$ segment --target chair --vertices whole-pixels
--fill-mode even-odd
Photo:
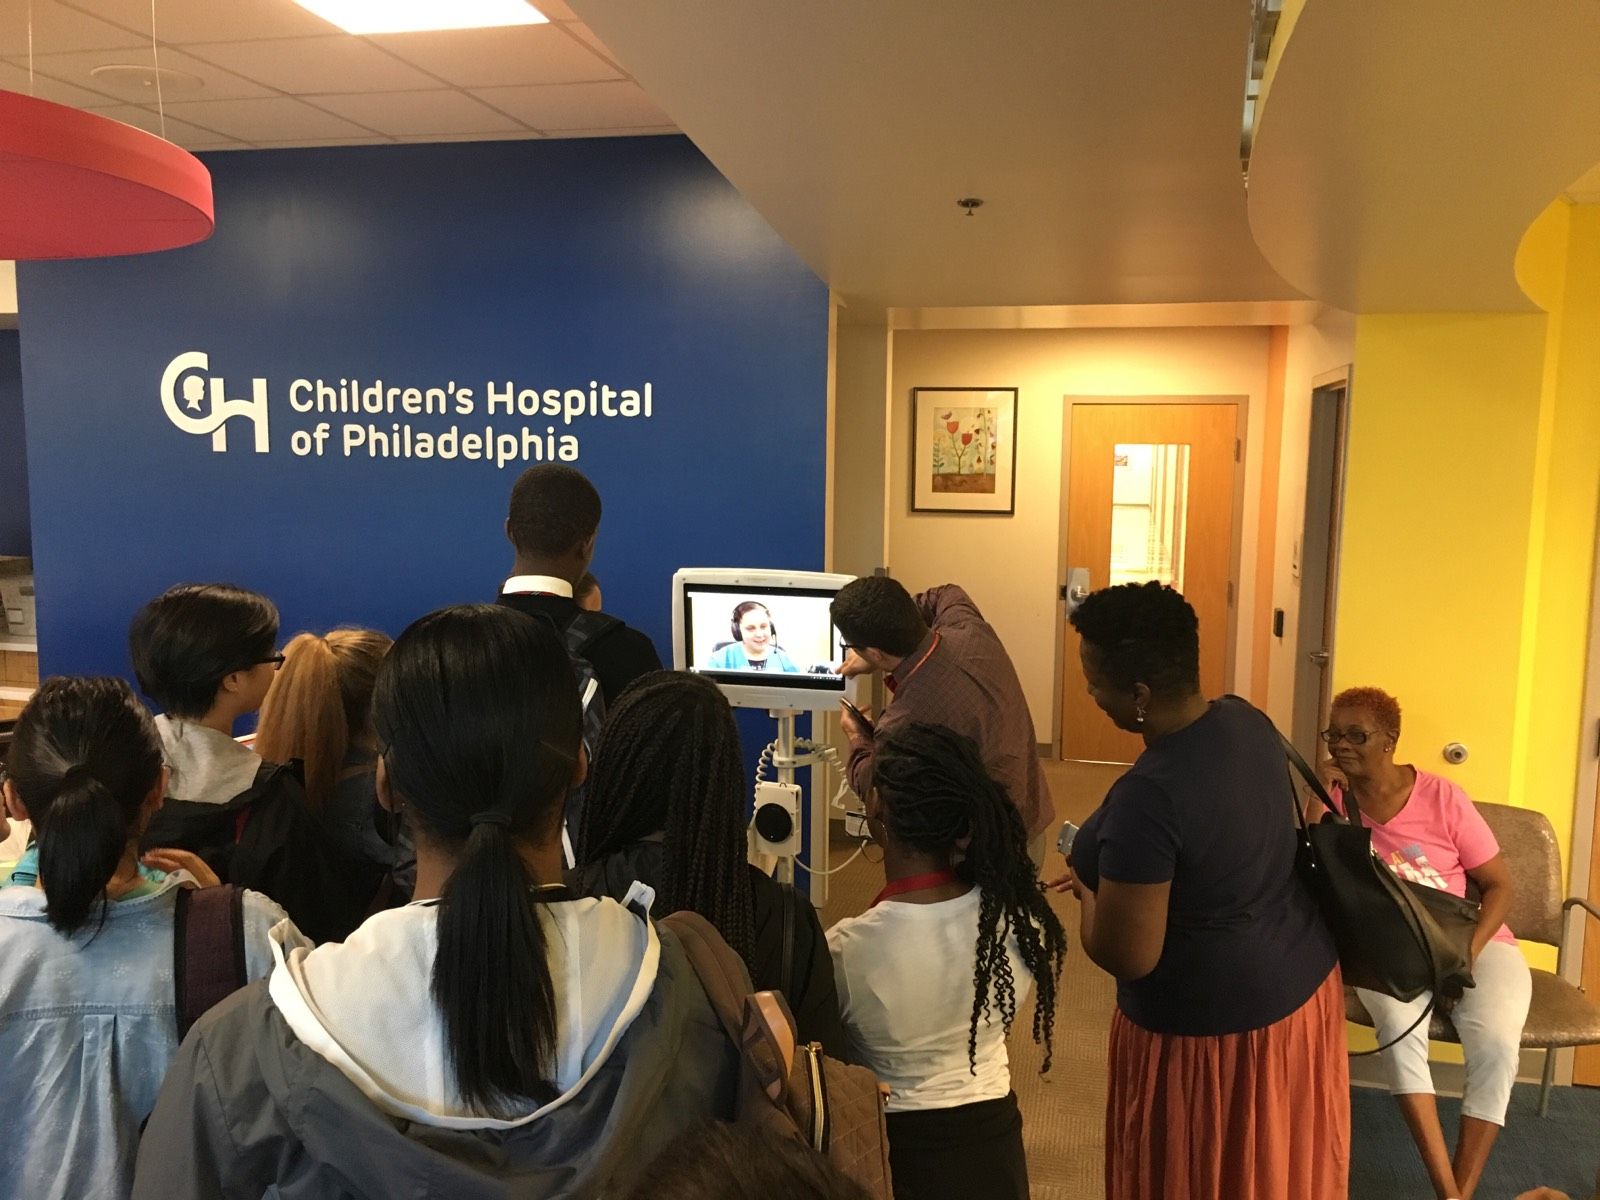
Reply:
[[[1561,977],[1567,965],[1567,931],[1570,909],[1581,908],[1600,922],[1600,906],[1576,896],[1563,899],[1561,864],[1554,831],[1547,818],[1539,812],[1498,804],[1476,804],[1497,840],[1517,888],[1506,924],[1520,941],[1533,941],[1558,948],[1558,973],[1532,969],[1532,997],[1521,1040],[1522,1048],[1545,1050],[1538,1114],[1546,1115],[1555,1066],[1554,1049],[1600,1043],[1600,1008],[1578,988]],[[1435,1012],[1430,1019],[1429,1040],[1459,1043],[1459,1038],[1448,1017]],[[1346,988],[1346,1016],[1349,1021],[1371,1028],[1375,1024],[1352,988]]]

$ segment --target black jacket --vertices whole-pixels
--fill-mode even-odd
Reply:
[[[251,787],[223,804],[168,799],[155,815],[141,840],[141,850],[169,846],[197,853],[222,881],[258,891],[279,903],[302,932],[317,942],[341,940],[362,922],[383,874],[381,867],[339,854],[331,837],[309,807],[297,763],[284,764],[263,762]]]
[[[815,908],[805,896],[794,893],[790,989],[785,997],[795,1018],[799,1040],[819,1042],[830,1056],[846,1060],[848,1047],[841,1020],[831,957]],[[599,862],[577,867],[569,876],[569,885],[578,895],[607,896],[623,901],[634,880],[658,889],[663,871],[664,844],[658,841],[639,841]],[[783,885],[753,866],[749,866],[753,904],[754,962],[751,966],[752,981],[756,990],[782,990],[784,929]],[[669,914],[658,898],[651,915],[658,919]]]
[[[583,657],[591,664],[609,710],[629,684],[644,674],[663,668],[650,637],[618,621],[616,625],[602,633],[585,649]],[[530,615],[542,616],[554,623],[558,631],[565,633],[566,627],[582,611],[572,598],[548,594],[514,593],[498,597],[500,603]]]

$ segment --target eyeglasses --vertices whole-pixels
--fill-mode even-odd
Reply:
[[[253,665],[260,665],[264,663],[269,663],[273,664],[275,672],[283,666],[286,661],[286,655],[281,653],[265,659],[257,660]]]
[[[1331,746],[1342,740],[1354,746],[1364,745],[1372,735],[1366,730],[1355,728],[1348,730],[1340,730],[1331,728],[1321,732],[1319,736],[1324,743]]]
[[[857,645],[841,641],[840,646],[841,650],[847,654],[856,652],[859,648]]]

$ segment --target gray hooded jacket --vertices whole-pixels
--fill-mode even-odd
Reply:
[[[177,1055],[140,1145],[134,1200],[340,1200],[347,1197],[374,1200],[543,1200],[624,1196],[658,1152],[685,1129],[705,1117],[732,1118],[740,1063],[678,942],[609,901],[580,900],[553,904],[552,972],[560,1013],[556,1100],[508,1121],[476,1117],[455,1096],[439,1058],[437,1019],[427,1008],[432,924],[426,905],[414,905],[372,918],[343,947],[285,951],[271,979],[238,992],[199,1021]],[[629,934],[621,915],[643,931]]]

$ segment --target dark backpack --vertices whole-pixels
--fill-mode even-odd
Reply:
[[[244,941],[243,889],[227,884],[208,888],[180,887],[177,892],[174,931],[174,972],[176,1019],[180,1041],[206,1011],[248,983]]]
[[[603,613],[580,610],[561,632],[577,678],[582,707],[582,739],[591,763],[596,753],[606,714],[606,701],[593,667],[586,655],[591,646],[603,636],[622,624],[619,619]],[[585,789],[581,784],[568,795],[565,811],[565,820],[570,842],[567,866],[575,865],[576,838],[581,818]]]

